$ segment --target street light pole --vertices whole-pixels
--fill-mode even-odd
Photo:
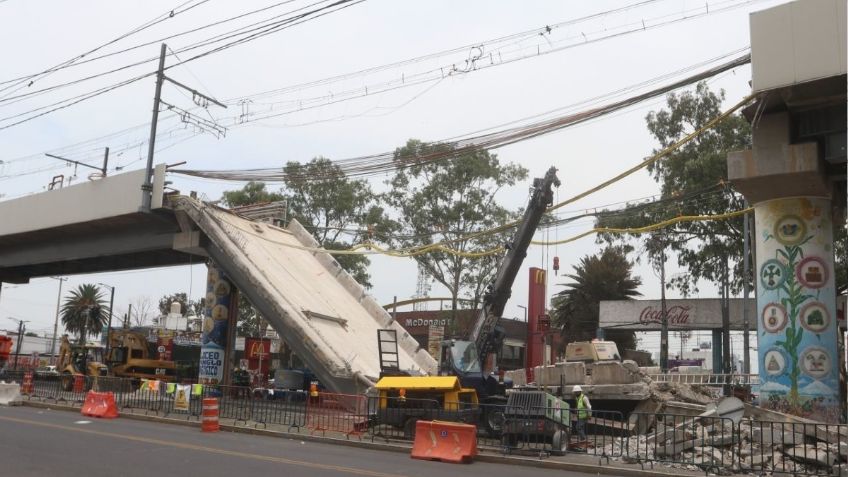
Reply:
[[[62,289],[63,282],[67,281],[69,279],[65,277],[50,277],[59,281],[59,289],[57,299],[56,312],[54,322],[53,334],[51,342],[51,361],[54,365],[56,364],[55,349],[57,331],[60,312],[60,305]]]
[[[101,283],[98,284],[110,288],[111,293],[110,294],[109,317],[106,339],[105,354],[107,361],[109,356],[110,346],[111,330],[112,324],[113,310],[114,301],[115,287]]]

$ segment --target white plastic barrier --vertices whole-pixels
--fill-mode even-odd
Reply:
[[[0,383],[0,405],[8,405],[16,403],[21,401],[20,389],[20,385],[16,383]]]

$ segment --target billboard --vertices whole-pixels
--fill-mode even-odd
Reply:
[[[605,329],[614,329],[648,331],[660,331],[662,322],[662,300],[617,300],[615,301],[601,301],[599,312],[599,327]],[[670,330],[705,330],[722,328],[721,300],[717,298],[709,299],[666,299],[666,314]],[[744,330],[743,305],[748,307],[749,329],[754,330],[757,326],[757,305],[755,299],[749,299],[746,305],[744,299],[730,299],[730,330]]]

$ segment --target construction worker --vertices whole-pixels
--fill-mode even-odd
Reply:
[[[575,400],[577,412],[577,428],[578,438],[580,442],[586,441],[586,429],[587,421],[591,413],[591,404],[589,399],[583,392],[581,386],[577,385],[572,390]]]

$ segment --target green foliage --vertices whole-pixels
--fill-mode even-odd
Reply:
[[[573,281],[559,285],[568,287],[554,296],[552,302],[553,306],[552,319],[555,326],[559,328],[566,344],[572,342],[587,341],[595,338],[599,322],[599,303],[603,300],[627,300],[641,295],[637,290],[641,283],[641,278],[632,276],[632,263],[627,258],[627,254],[631,249],[626,246],[608,246],[598,255],[587,255],[580,260],[579,264],[574,266],[574,273],[564,276]],[[607,330],[606,338],[616,343],[620,351],[637,348],[634,331],[616,330]]]
[[[600,214],[597,225],[608,227],[639,227],[658,222],[681,215],[709,215],[720,214],[741,209],[742,199],[731,192],[726,184],[727,178],[726,156],[729,152],[744,149],[750,142],[750,126],[741,115],[733,115],[661,160],[648,167],[650,174],[661,186],[661,199],[653,205],[634,205],[621,212]],[[647,237],[646,250],[653,261],[657,261],[663,249],[675,251],[680,265],[689,271],[672,278],[670,284],[686,295],[698,292],[698,280],[722,281],[725,256],[729,259],[731,266],[730,284],[733,292],[738,292],[742,285],[742,217],[718,221],[685,222],[664,229],[661,241]],[[667,108],[647,115],[646,120],[648,129],[661,146],[654,153],[671,145],[720,114],[725,92],[711,92],[705,82],[700,82],[694,92],[672,93],[667,96]],[[629,240],[628,236],[606,234],[599,238],[611,243]],[[645,240],[645,236],[636,236],[641,240]]]
[[[191,312],[198,317],[202,316],[205,304],[205,297],[189,302],[188,301],[187,293],[182,292],[165,295],[159,299],[158,308],[162,315],[167,315],[170,311],[170,307],[173,302],[178,302],[181,306],[181,312],[182,316],[188,316]]]
[[[247,337],[260,337],[264,331],[265,323],[261,315],[249,301],[244,294],[239,294],[239,313],[237,325],[237,335]]]
[[[311,233],[322,246],[329,249],[344,249],[355,243],[369,241],[375,236],[383,235],[391,231],[391,223],[379,203],[379,199],[367,181],[348,178],[338,165],[333,164],[329,159],[318,157],[306,164],[290,162],[285,166],[286,175],[284,192],[289,201],[288,206],[290,217],[295,219]],[[343,255],[334,257],[360,284],[370,288],[370,277],[367,268],[371,261],[364,255]]]
[[[79,286],[76,290],[72,290],[60,309],[61,321],[66,331],[78,335],[80,343],[85,343],[86,336],[99,335],[108,321],[110,310],[104,294],[96,285],[84,284]]]
[[[280,193],[268,191],[265,183],[251,181],[241,189],[237,190],[223,192],[222,201],[229,207],[236,207],[262,203],[280,201],[285,199]]]
[[[290,161],[284,168],[286,175],[283,188],[278,192],[269,192],[263,182],[250,182],[243,189],[223,192],[223,202],[229,206],[240,206],[263,202],[287,200],[288,218],[295,219],[309,231],[323,247],[330,249],[345,249],[358,242],[371,240],[371,236],[390,232],[391,223],[379,203],[379,198],[371,189],[367,181],[348,178],[338,165],[333,164],[329,159],[318,157],[305,164]],[[367,269],[370,262],[367,257],[360,255],[346,255],[334,257],[360,284],[370,288],[370,276]]]
[[[451,240],[468,234],[498,226],[517,217],[517,213],[496,203],[495,196],[504,187],[513,185],[527,178],[527,169],[515,164],[501,164],[496,155],[483,150],[469,152],[457,158],[445,161],[427,162],[421,159],[429,155],[441,153],[452,146],[441,144],[429,144],[416,140],[409,140],[406,145],[395,150],[395,163],[403,166],[388,183],[392,190],[386,194],[386,200],[399,214],[396,227],[401,233],[392,241],[393,245],[404,247],[422,246],[445,240]],[[457,299],[463,294],[471,299],[475,305],[479,304],[486,287],[502,258],[499,254],[477,259],[443,253],[429,253],[414,257],[430,276],[449,290],[453,299],[453,309],[457,309]],[[507,240],[505,233],[470,242],[449,243],[452,247],[462,251],[496,247]]]

